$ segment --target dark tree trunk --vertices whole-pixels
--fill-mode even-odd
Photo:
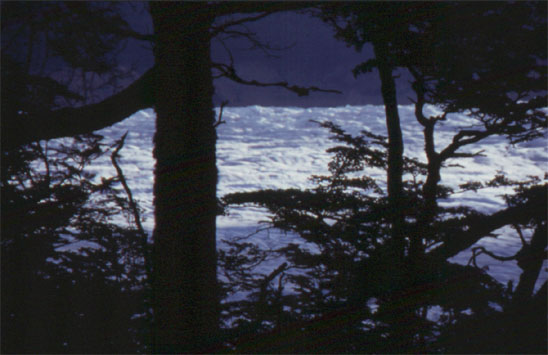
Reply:
[[[542,265],[546,255],[545,249],[547,245],[547,234],[546,221],[538,225],[533,235],[529,244],[523,247],[518,254],[517,262],[519,267],[523,270],[514,294],[514,303],[521,304],[530,300],[533,296],[535,284],[542,268]]]
[[[424,96],[422,89],[422,77],[415,88],[417,95],[417,103],[415,103],[415,115],[418,121],[424,128],[423,132],[425,144],[425,151],[427,158],[427,175],[426,180],[423,186],[423,205],[421,210],[417,217],[415,232],[411,238],[410,253],[411,258],[422,258],[424,255],[424,245],[423,240],[433,240],[434,236],[432,226],[438,211],[437,196],[438,186],[441,179],[441,174],[442,160],[439,153],[435,151],[434,134],[436,120],[426,119],[423,113],[423,108],[425,103]]]
[[[423,205],[417,217],[415,232],[411,237],[409,255],[411,259],[419,259],[423,257],[425,252],[423,240],[431,241],[434,237],[432,225],[438,212],[437,194],[439,183],[441,179],[441,173],[442,161],[438,153],[435,152],[434,145],[434,122],[428,122],[424,129],[425,143],[427,159],[427,175],[426,180],[423,186]]]
[[[389,352],[407,352],[411,350],[419,352],[424,351],[419,341],[418,345],[415,336],[420,333],[421,321],[416,312],[416,307],[409,305],[409,297],[418,272],[417,265],[418,261],[412,253],[415,248],[411,248],[406,256],[406,242],[404,194],[403,183],[403,159],[404,147],[397,101],[395,80],[393,74],[394,67],[390,62],[389,49],[384,41],[373,42],[374,51],[381,82],[381,91],[385,108],[386,122],[388,137],[388,152],[387,185],[392,231],[391,239],[393,244],[392,248],[393,280],[399,286],[389,297],[389,301],[392,305],[394,314],[392,333],[393,339],[397,339],[391,347]],[[412,241],[411,247],[415,246]]]
[[[388,134],[388,159],[387,182],[388,195],[392,219],[392,238],[396,246],[398,252],[402,259],[405,251],[404,232],[403,193],[403,156],[404,148],[397,104],[395,80],[393,76],[393,67],[389,62],[388,48],[385,43],[378,42],[374,44],[374,51],[377,62],[381,83],[381,91],[385,108],[386,116],[386,122]]]
[[[209,29],[214,18],[206,3],[196,2],[151,2],[150,6],[157,40],[155,51],[157,69],[156,96],[157,122],[154,153],[156,160],[154,189],[155,221],[153,260],[153,300],[154,314],[153,351],[161,353],[213,352],[218,341],[218,295],[216,273],[216,194],[217,172],[215,157],[216,138],[212,99],[213,89],[210,58],[210,40]]]

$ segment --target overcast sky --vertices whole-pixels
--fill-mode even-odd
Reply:
[[[269,106],[297,106],[301,107],[381,104],[380,89],[380,82],[376,73],[363,75],[355,79],[351,72],[354,66],[372,57],[372,50],[367,46],[360,54],[341,41],[335,39],[333,30],[320,20],[309,15],[290,12],[285,12],[271,15],[261,20],[246,25],[261,41],[281,50],[270,51],[278,58],[269,57],[261,50],[250,50],[251,43],[245,40],[230,40],[225,43],[232,53],[238,74],[246,79],[268,82],[286,81],[292,84],[304,86],[315,86],[325,89],[336,89],[342,91],[343,95],[328,93],[312,93],[307,97],[299,97],[295,94],[280,88],[257,88],[234,83],[226,79],[215,79],[216,92],[213,100],[217,105],[224,100],[228,100],[230,106],[264,105]],[[135,28],[142,32],[152,33],[152,22],[147,12],[133,9],[132,14],[128,19]],[[131,46],[131,57],[139,61],[140,67],[150,67],[153,62],[152,53],[141,44]],[[217,39],[212,42],[212,61],[226,61],[227,56],[226,51]],[[399,103],[407,103],[406,98],[409,94],[405,80],[400,80]]]

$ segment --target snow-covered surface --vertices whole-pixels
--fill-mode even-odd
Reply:
[[[217,147],[218,166],[220,174],[218,196],[237,191],[250,191],[267,188],[312,187],[309,177],[315,174],[327,174],[327,165],[331,157],[324,151],[336,143],[328,139],[330,133],[309,120],[321,121],[330,120],[356,135],[365,128],[376,134],[386,135],[384,107],[368,105],[327,108],[293,108],[256,106],[236,108],[225,108],[222,119],[227,122],[218,127],[219,140]],[[469,152],[484,151],[484,156],[458,160],[461,167],[452,167],[442,170],[442,183],[453,187],[470,180],[487,181],[499,171],[504,171],[511,179],[522,179],[530,175],[536,175],[542,178],[548,170],[548,147],[545,139],[540,139],[515,146],[511,146],[502,138],[490,138],[464,150]],[[152,200],[153,168],[152,145],[155,123],[155,113],[151,110],[144,110],[113,126],[97,132],[108,137],[113,141],[129,131],[125,146],[121,153],[121,165],[135,196],[145,210],[145,228],[151,232],[154,225]],[[255,208],[233,208],[227,216],[218,217],[218,239],[222,240],[254,232],[260,220],[266,220],[265,211]],[[500,189],[485,189],[478,192],[459,193],[443,203],[447,205],[462,205],[471,206],[482,212],[493,212],[504,207]],[[413,105],[399,106],[404,136],[406,154],[424,160],[422,127],[414,120]],[[499,239],[485,238],[479,242],[500,255],[513,255],[520,247],[519,237],[508,228],[499,230]],[[435,138],[438,151],[449,143],[455,131],[460,127],[470,127],[474,122],[462,115],[456,115],[441,123]],[[513,279],[516,283],[520,270],[513,264],[479,256],[478,264],[487,266],[490,273],[503,283]],[[272,232],[255,234],[254,241],[266,247],[275,247],[288,242],[300,242],[297,236]],[[109,176],[115,174],[108,158],[95,162],[91,169],[100,175]],[[456,262],[467,263],[471,253],[462,253],[455,257]],[[546,263],[540,276],[543,280],[547,278]],[[372,174],[384,179],[384,173],[374,170]],[[435,108],[429,108],[431,113],[435,113]]]

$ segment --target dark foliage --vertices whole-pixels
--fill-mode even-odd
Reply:
[[[14,151],[29,143],[47,139],[85,134],[120,121],[138,110],[154,106],[158,115],[158,127],[155,138],[155,155],[158,161],[154,188],[156,217],[155,246],[153,254],[155,292],[153,296],[155,312],[153,351],[162,352],[203,351],[217,345],[218,304],[216,274],[215,219],[217,213],[215,151],[215,126],[212,102],[213,91],[209,50],[211,38],[229,29],[278,11],[303,8],[311,5],[300,3],[207,3],[153,3],[150,9],[154,24],[155,35],[144,35],[133,31],[119,15],[116,3],[54,3],[34,4],[2,3],[2,61],[9,66],[2,74],[2,92],[11,94],[2,96],[2,151]],[[121,90],[127,72],[116,66],[117,52],[127,38],[154,42],[156,65],[131,85]],[[261,83],[241,78],[233,72],[232,63],[220,67],[229,70],[219,75],[232,74],[230,79],[257,86],[282,86],[300,95],[323,90],[319,88],[304,88],[286,83]],[[130,208],[134,205],[129,194],[129,201],[123,205]],[[212,26],[217,17],[222,18],[222,23]],[[244,32],[243,36],[252,40],[252,36]]]
[[[121,353],[142,351],[145,325],[146,274],[144,262],[146,237],[132,226],[124,227],[112,219],[128,210],[126,199],[117,189],[117,177],[96,182],[86,168],[95,159],[104,154],[99,136],[78,137],[68,144],[54,142],[50,145],[36,144],[14,151],[2,152],[2,165],[2,348],[2,353]]]
[[[151,9],[156,33],[153,37],[133,33],[109,3],[58,3],[42,4],[2,3],[2,352],[160,352],[215,351],[224,347],[241,352],[474,352],[507,351],[545,352],[546,288],[533,292],[546,249],[546,188],[539,179],[517,183],[517,194],[508,198],[508,209],[484,216],[468,206],[450,209],[438,206],[437,200],[453,192],[440,184],[440,171],[449,159],[476,156],[458,150],[492,135],[504,135],[513,143],[540,137],[545,130],[546,41],[545,3],[462,4],[458,3],[345,3],[322,5],[322,16],[336,27],[338,36],[357,48],[372,42],[376,57],[355,69],[356,74],[378,68],[387,115],[388,139],[366,132],[354,138],[328,122],[323,124],[342,145],[331,150],[334,156],[328,177],[315,177],[319,187],[309,191],[267,191],[226,197],[229,203],[255,203],[272,211],[274,227],[297,233],[309,243],[265,251],[247,242],[232,242],[228,251],[220,252],[225,293],[249,292],[248,300],[224,303],[222,314],[227,325],[223,344],[219,341],[215,250],[216,178],[211,69],[242,84],[284,87],[302,96],[320,88],[300,88],[284,82],[267,84],[238,77],[232,64],[210,63],[209,40],[229,28],[267,16],[271,12],[309,7],[302,3],[210,3],[153,4]],[[118,196],[113,178],[97,182],[83,168],[102,151],[97,136],[76,137],[71,146],[22,145],[48,138],[89,132],[125,118],[129,113],[155,103],[157,111],[155,203],[156,208],[154,300],[155,315],[153,348],[144,348],[139,330],[148,313],[144,302],[146,241],[142,230],[121,227],[110,220],[122,210],[138,220],[134,201]],[[500,260],[515,260],[523,271],[517,288],[501,286],[475,265],[453,265],[446,260],[504,225],[513,225],[524,246],[514,257],[500,257],[482,247],[473,249],[474,256],[483,253]],[[427,163],[405,158],[396,101],[394,73],[402,67],[414,77],[417,121],[424,126]],[[123,76],[115,67],[116,51],[127,36],[155,41],[156,68],[120,92],[115,80]],[[475,118],[479,127],[458,131],[450,145],[437,153],[433,140],[435,125],[457,111]],[[365,171],[371,167],[388,170],[387,193]],[[497,176],[492,181],[463,184],[464,190],[514,184]],[[256,273],[253,268],[263,261],[280,261],[267,276]],[[424,117],[424,104],[436,104],[445,111],[440,117]],[[216,18],[236,13],[249,15],[214,25]],[[543,325],[531,332],[526,325],[539,322]],[[69,69],[61,75],[51,74],[56,69]],[[524,229],[531,231],[531,238],[523,238]],[[441,316],[436,321],[430,316],[433,310]],[[470,333],[473,325],[480,335]]]
[[[91,163],[108,152],[101,136],[90,134],[53,142],[39,142],[19,146],[12,144],[27,133],[25,124],[31,116],[69,105],[77,105],[94,100],[88,95],[90,90],[101,90],[99,86],[88,85],[82,80],[71,81],[70,77],[86,78],[95,75],[116,78],[114,52],[122,38],[114,34],[126,25],[110,5],[58,3],[2,3],[2,126],[1,189],[1,291],[2,353],[121,353],[145,351],[148,314],[145,257],[147,235],[133,226],[134,221],[124,222],[122,215],[133,215],[125,193],[119,189],[120,176],[99,179],[87,170]],[[45,129],[55,129],[47,122],[41,122]]]
[[[342,172],[353,160],[364,162],[367,158],[382,155],[382,149],[371,149],[368,135],[350,137],[331,124],[325,124],[337,133],[336,138],[350,144],[330,149],[336,154],[330,165],[332,176],[314,178],[321,184],[313,190],[269,190],[227,195],[223,200],[229,204],[252,204],[265,207],[273,214],[270,226],[297,234],[304,240],[302,245],[291,244],[277,250],[262,250],[248,241],[231,242],[232,248],[222,253],[220,258],[228,280],[228,294],[238,291],[251,292],[247,300],[226,304],[227,320],[233,321],[229,335],[237,352],[326,352],[330,353],[434,351],[465,352],[539,349],[543,338],[539,332],[510,333],[515,329],[523,329],[525,319],[541,318],[542,306],[534,310],[524,304],[514,307],[516,294],[487,275],[484,270],[473,265],[463,266],[426,255],[419,260],[407,259],[403,265],[398,264],[393,257],[386,196],[380,191],[375,181],[367,176],[367,164]],[[440,212],[433,225],[433,238],[425,241],[426,245],[439,245],[448,231],[474,229],[483,222],[481,215],[469,208],[440,208]],[[529,211],[528,216],[540,216],[541,220],[525,222],[535,228],[543,228],[542,213],[536,215],[534,206],[527,206],[528,196],[546,196],[545,186],[527,187],[538,180],[521,184],[516,195],[509,197],[509,206],[518,206]],[[417,217],[421,190],[416,188],[416,179],[405,183],[408,201],[413,201],[406,212],[409,222],[408,229],[411,234]],[[254,266],[281,256],[288,262],[268,275],[256,274]],[[494,323],[508,335],[503,342],[486,343],[481,340]],[[424,168],[409,158],[406,170],[416,177]],[[526,339],[532,339],[531,348],[519,346]],[[475,336],[471,338],[469,323],[474,325]],[[401,313],[410,317],[402,324]],[[536,251],[542,253],[545,247],[537,246]],[[543,297],[540,291],[533,298]],[[504,309],[501,313],[493,304]]]
[[[109,74],[116,66],[116,52],[119,48],[120,42],[124,40],[130,32],[130,28],[126,21],[121,17],[116,5],[105,3],[89,3],[67,2],[43,3],[39,4],[22,2],[2,3],[2,30],[7,36],[2,40],[3,50],[7,51],[16,60],[31,65],[43,59],[43,51],[47,46],[50,57],[57,59],[56,66],[61,67],[78,69],[99,74]]]
[[[471,206],[448,208],[439,205],[437,200],[453,196],[452,188],[441,185],[441,169],[449,165],[448,160],[474,157],[481,153],[462,153],[461,149],[493,135],[503,135],[513,144],[545,135],[546,73],[545,12],[545,3],[393,3],[367,3],[324,4],[321,16],[335,28],[338,36],[358,49],[370,42],[375,50],[375,58],[355,68],[355,75],[376,68],[380,73],[387,118],[388,139],[366,132],[354,138],[331,123],[322,123],[341,145],[329,150],[335,155],[329,166],[331,176],[313,178],[319,185],[313,190],[258,191],[224,196],[228,204],[252,204],[267,208],[272,214],[271,227],[298,234],[304,244],[287,246],[276,250],[261,251],[248,244],[234,244],[234,251],[254,251],[248,260],[240,256],[237,264],[226,263],[232,255],[221,255],[229,274],[246,282],[252,295],[262,295],[253,302],[227,303],[227,313],[241,332],[233,332],[232,346],[237,351],[321,352],[380,353],[427,352],[546,352],[546,306],[537,302],[545,290],[534,292],[534,286],[545,258],[546,238],[546,187],[537,176],[525,181],[511,181],[501,174],[486,182],[471,181],[460,187],[477,191],[485,187],[515,186],[515,194],[507,197],[508,207],[491,215],[481,214]],[[414,78],[416,120],[424,127],[426,164],[404,157],[395,96],[394,73],[397,68],[405,68]],[[515,256],[502,257],[482,247],[473,247],[477,241],[504,226],[512,226],[524,245]],[[501,285],[475,264],[475,259],[481,252],[501,261],[515,260],[522,271],[518,285]],[[474,118],[478,125],[457,131],[449,145],[437,152],[433,137],[437,123],[452,118],[451,113],[462,113]],[[280,256],[289,263],[273,274],[258,276],[270,285],[253,285],[242,273],[255,263]],[[468,266],[450,263],[447,259],[472,247],[473,256]],[[371,169],[387,170],[386,193],[381,183],[368,176]],[[427,103],[442,108],[441,116],[427,117],[423,110]],[[502,22],[510,34],[492,33]],[[533,319],[541,324],[532,330]],[[260,334],[249,337],[250,329]],[[257,312],[265,307],[273,312]],[[512,16],[513,10],[524,16]],[[532,235],[525,239],[524,230]]]

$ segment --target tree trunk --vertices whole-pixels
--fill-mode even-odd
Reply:
[[[212,99],[213,89],[210,58],[210,40],[209,29],[214,18],[206,3],[196,2],[151,2],[150,6],[157,40],[155,51],[157,70],[156,90],[155,94],[157,119],[154,153],[156,160],[154,189],[155,219],[153,258],[153,304],[154,312],[153,351],[157,353],[213,352],[218,342],[219,305],[216,274],[216,195],[217,171],[215,157],[216,137]]]
[[[387,186],[392,226],[392,238],[401,259],[404,255],[405,250],[404,231],[403,194],[403,156],[404,148],[397,104],[395,80],[393,76],[393,68],[388,61],[388,49],[385,43],[377,42],[374,45],[374,51],[377,62],[381,83],[381,90],[385,108],[389,147],[388,152]]]
[[[403,185],[403,159],[404,147],[396,95],[396,86],[388,48],[385,42],[373,42],[374,51],[381,82],[381,91],[385,108],[388,139],[388,152],[387,185],[392,233],[391,237],[393,245],[392,253],[393,273],[392,277],[399,288],[389,296],[389,302],[392,303],[394,317],[392,325],[392,337],[397,340],[388,351],[393,352],[423,352],[422,343],[414,337],[420,332],[422,322],[417,314],[417,307],[408,303],[413,300],[409,298],[415,284],[415,280],[419,271],[417,265],[418,261],[412,253],[415,248],[407,249],[406,242],[405,218],[404,203],[405,199]],[[411,247],[415,246],[411,242]]]
[[[542,265],[546,255],[545,249],[547,245],[547,233],[546,222],[541,222],[536,228],[530,242],[527,246],[523,246],[518,254],[517,265],[523,270],[514,294],[514,303],[517,305],[527,302],[533,297],[534,289],[537,280],[542,268]]]
[[[427,159],[427,177],[422,189],[424,202],[420,212],[417,217],[415,232],[411,239],[409,256],[413,259],[423,258],[425,252],[423,240],[431,241],[435,238],[432,226],[438,212],[437,193],[439,183],[441,179],[441,173],[442,161],[439,154],[435,151],[434,136],[435,121],[428,121],[422,120],[424,128],[425,148]],[[416,103],[416,110],[420,110],[420,117],[425,118],[422,114],[422,104],[419,108]]]

